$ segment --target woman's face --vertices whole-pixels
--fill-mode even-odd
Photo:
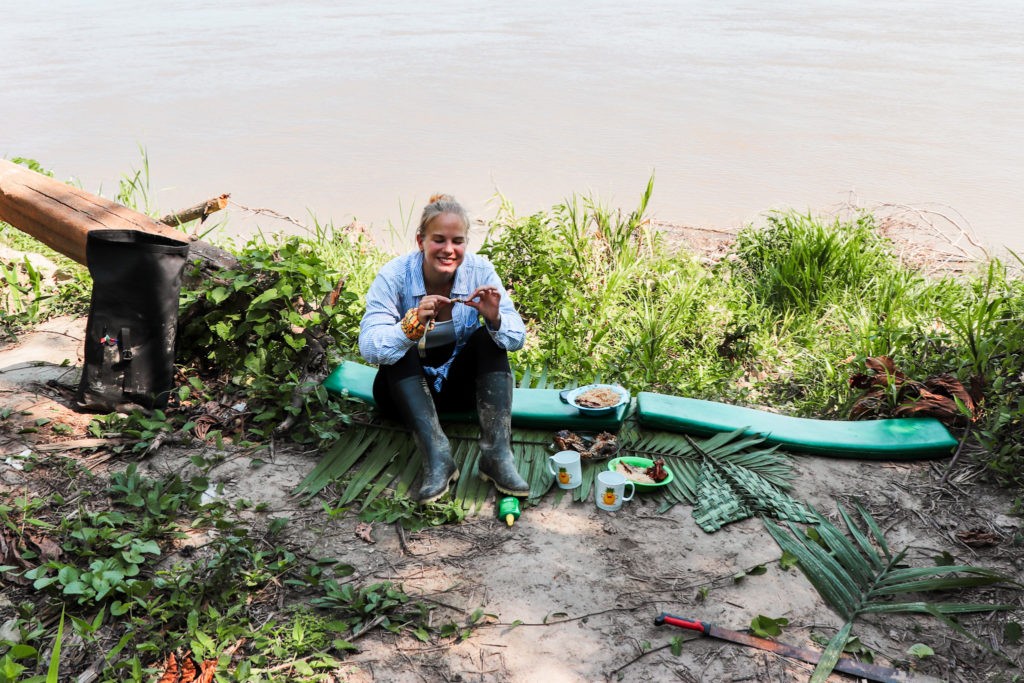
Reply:
[[[437,216],[427,224],[424,236],[417,235],[417,243],[424,256],[424,274],[426,279],[447,281],[453,279],[457,269],[464,259],[467,237],[467,231],[458,215],[445,213]]]

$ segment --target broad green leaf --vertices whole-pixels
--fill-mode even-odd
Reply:
[[[762,615],[759,615],[751,621],[750,626],[753,633],[761,637],[769,638],[773,638],[781,634],[784,627],[789,624],[789,620],[783,617],[777,618],[773,618]]]
[[[906,650],[907,654],[915,657],[922,658],[932,656],[935,654],[933,649],[927,645],[920,643],[916,643]]]

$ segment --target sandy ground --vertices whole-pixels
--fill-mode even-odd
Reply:
[[[460,643],[425,643],[377,630],[359,640],[360,651],[351,655],[337,679],[357,681],[546,681],[659,680],[700,681],[803,681],[813,667],[766,652],[653,625],[661,610],[741,630],[757,615],[789,618],[782,642],[816,649],[811,633],[832,635],[841,623],[798,570],[779,568],[780,550],[756,518],[707,534],[696,527],[688,507],[678,506],[664,514],[638,499],[614,514],[550,494],[510,528],[489,515],[400,537],[396,527],[374,524],[372,545],[355,536],[356,515],[329,520],[318,505],[302,506],[288,494],[316,463],[316,452],[278,447],[271,462],[255,470],[248,457],[230,456],[210,474],[228,496],[268,503],[269,510],[252,518],[257,527],[269,517],[290,516],[289,540],[313,556],[339,557],[358,568],[358,579],[399,581],[410,594],[428,596],[450,606],[449,615],[467,615],[480,607],[489,615]],[[838,501],[864,500],[895,547],[914,546],[915,564],[948,550],[959,561],[997,568],[1024,579],[1024,524],[1011,515],[1011,495],[982,483],[978,468],[964,457],[946,483],[938,483],[950,463],[876,463],[800,456],[792,495],[832,514]],[[950,681],[1012,680],[1024,658],[1021,647],[1003,643],[1002,629],[1007,619],[1024,622],[1021,593],[1007,589],[997,593],[981,591],[951,599],[1012,601],[1017,612],[967,618],[970,629],[1017,663],[1015,667],[930,618],[884,617],[860,620],[853,631],[875,652],[876,662]],[[39,327],[14,345],[0,348],[0,406],[30,413],[17,419],[49,418],[72,427],[60,442],[85,438],[90,416],[72,413],[57,394],[43,385],[50,378],[74,385],[81,363],[83,320],[58,319]],[[18,489],[19,473],[4,462],[7,456],[29,449],[41,453],[55,437],[0,430],[0,498]],[[166,446],[139,465],[143,472],[179,471],[188,466],[189,451]],[[975,547],[961,540],[969,530],[990,533],[991,544]],[[936,655],[917,662],[906,650],[917,642],[931,646]],[[667,647],[676,635],[686,639],[677,657]],[[112,459],[98,467],[115,468],[126,463]],[[766,572],[737,577],[762,564]],[[61,455],[84,457],[72,448]],[[854,680],[840,673],[829,680]]]

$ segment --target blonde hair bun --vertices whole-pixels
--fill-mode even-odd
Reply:
[[[469,218],[464,208],[456,201],[452,195],[441,193],[436,193],[431,196],[423,211],[416,235],[422,238],[426,233],[426,227],[436,217],[443,214],[453,214],[458,216],[468,235],[469,228]]]

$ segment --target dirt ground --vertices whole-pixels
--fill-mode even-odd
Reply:
[[[246,456],[227,457],[210,475],[231,496],[269,504],[266,512],[252,515],[256,527],[271,517],[289,516],[290,540],[312,556],[338,557],[358,568],[358,580],[395,580],[410,594],[428,596],[466,616],[481,607],[488,615],[465,641],[437,646],[377,629],[363,638],[336,678],[354,681],[591,681],[618,680],[741,681],[804,681],[813,667],[763,651],[653,625],[655,616],[664,611],[740,630],[759,615],[790,620],[779,641],[818,650],[811,633],[831,636],[841,623],[798,570],[779,567],[780,550],[758,519],[745,520],[708,535],[696,526],[689,507],[678,506],[663,514],[640,499],[611,514],[551,493],[510,528],[490,514],[400,537],[395,526],[373,524],[371,544],[355,535],[356,515],[329,520],[318,505],[302,506],[289,494],[316,463],[317,453],[278,446],[270,462],[255,470]],[[942,484],[949,462],[882,463],[795,456],[797,474],[791,494],[829,513],[856,497],[865,503],[896,548],[913,546],[914,564],[931,565],[931,558],[946,551],[960,562],[995,568],[1024,581],[1024,519],[1010,515],[1013,494],[987,485],[967,453]],[[85,437],[90,416],[73,413],[45,382],[51,379],[74,385],[81,365],[83,320],[57,319],[0,349],[0,406],[30,413],[19,419],[46,418],[69,425],[72,433],[61,436],[0,431],[0,500],[23,491],[27,482],[8,457],[28,451],[86,458],[68,444]],[[953,600],[1013,602],[1016,612],[964,618],[969,629],[1011,660],[1002,659],[929,617],[881,617],[859,621],[853,630],[881,663],[948,681],[1017,680],[1024,657],[1022,646],[1004,643],[1003,626],[1008,620],[1024,622],[1022,592],[1004,589],[951,596]],[[139,465],[143,474],[187,469],[191,451],[166,445]],[[102,451],[88,462],[102,471],[126,465],[123,460],[103,458]],[[906,651],[917,642],[929,645],[936,655],[918,661]],[[686,639],[677,657],[668,646],[676,635]],[[741,575],[763,564],[767,572]],[[830,681],[855,680],[837,672]]]

